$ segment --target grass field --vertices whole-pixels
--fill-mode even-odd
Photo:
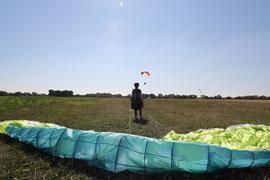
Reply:
[[[145,99],[144,104],[143,115],[146,120],[146,124],[136,124],[132,122],[134,118],[130,107],[130,103],[129,99],[121,98],[83,98],[35,97],[0,97],[0,121],[25,119],[43,122],[49,122],[75,129],[119,132],[140,135],[150,137],[161,138],[171,130],[175,130],[178,133],[187,133],[198,129],[213,128],[217,127],[224,128],[232,125],[248,123],[270,125],[270,101],[216,100],[191,100],[169,99]],[[83,162],[71,159],[62,159],[51,156],[39,150],[4,135],[0,135],[0,179],[174,179],[178,178],[187,179],[220,179],[224,178],[231,179],[270,179],[270,166],[256,168],[234,169],[214,174],[199,175],[195,175],[187,173],[169,174],[165,174],[156,176],[143,176],[128,172],[115,174],[96,168],[90,167]]]

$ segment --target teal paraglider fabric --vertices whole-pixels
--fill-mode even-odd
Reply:
[[[22,142],[32,145],[37,148],[42,149],[50,154],[63,158],[74,158],[86,161],[90,165],[111,171],[116,173],[127,170],[137,173],[146,174],[152,174],[184,171],[194,173],[201,173],[212,172],[225,169],[234,168],[256,167],[270,164],[270,151],[259,151],[237,150],[233,150],[223,147],[201,143],[197,143],[174,141],[167,141],[151,138],[127,134],[108,132],[102,132],[86,131],[64,128],[59,128],[37,127],[28,128],[8,126],[5,131],[10,137],[15,138]]]

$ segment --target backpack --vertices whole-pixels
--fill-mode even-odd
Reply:
[[[132,101],[140,101],[141,99],[141,90],[139,89],[134,89],[132,93],[132,98],[131,96]]]

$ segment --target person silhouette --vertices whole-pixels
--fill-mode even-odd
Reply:
[[[138,121],[137,114],[137,110],[139,110],[140,118],[140,120],[143,120],[142,117],[143,100],[142,96],[142,92],[139,88],[138,90],[139,84],[140,83],[134,83],[134,85],[135,89],[132,90],[131,105],[131,107],[134,111],[135,117],[135,121]]]

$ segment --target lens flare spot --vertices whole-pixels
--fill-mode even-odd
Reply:
[[[124,4],[121,0],[120,5],[121,8],[122,6],[123,8]]]

